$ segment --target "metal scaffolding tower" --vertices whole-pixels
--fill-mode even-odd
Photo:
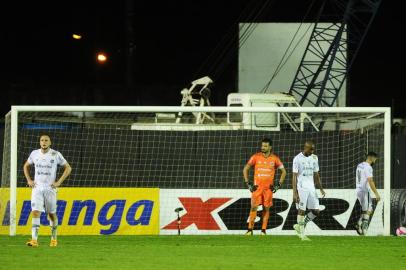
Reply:
[[[331,107],[336,105],[337,98],[342,87],[365,37],[373,21],[381,1],[382,0],[322,0],[317,17],[311,36],[291,87],[289,93],[295,96],[301,106]],[[338,104],[342,106],[346,104]]]

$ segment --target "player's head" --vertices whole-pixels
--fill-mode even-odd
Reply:
[[[272,149],[272,142],[270,138],[264,138],[263,140],[262,138],[261,145],[261,152],[265,154],[270,153],[270,152]]]
[[[377,153],[376,153],[372,151],[371,151],[367,153],[366,161],[372,165],[370,166],[374,165],[377,159]]]
[[[42,150],[48,150],[51,145],[51,140],[49,135],[47,134],[41,134],[40,137],[40,145]]]
[[[315,147],[313,142],[311,141],[306,141],[304,147],[303,153],[305,156],[309,156],[313,154],[314,150]]]

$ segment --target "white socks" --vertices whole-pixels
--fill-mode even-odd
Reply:
[[[370,216],[369,214],[362,214],[362,220],[361,227],[363,231],[366,231],[368,229]]]
[[[312,213],[314,212],[309,212],[306,216],[304,220],[304,225],[306,228],[307,223],[311,221],[315,218],[318,217]]]
[[[57,231],[58,223],[58,219],[56,219],[54,223],[51,219],[50,221],[51,231],[51,238],[52,240],[56,240],[57,238]]]
[[[38,238],[39,229],[40,225],[40,218],[32,218],[32,240],[37,240]]]
[[[300,231],[300,233],[303,237],[304,235],[304,231],[307,224],[315,218],[317,217],[313,212],[309,212],[306,216],[298,215],[297,218],[297,224],[299,225]]]
[[[298,215],[297,218],[297,224],[299,225],[300,229],[300,233],[303,234],[304,232],[305,220],[304,222],[305,217],[301,215]]]
[[[40,225],[40,218],[32,218],[32,240],[38,240],[38,237]],[[51,234],[52,239],[55,240],[57,239],[57,234],[58,220],[56,219],[54,223],[52,220],[50,220]]]

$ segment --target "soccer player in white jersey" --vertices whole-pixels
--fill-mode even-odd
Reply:
[[[51,238],[50,247],[57,247],[57,231],[58,221],[56,213],[57,200],[56,196],[57,192],[57,188],[61,185],[71,172],[71,167],[64,158],[61,153],[50,148],[51,144],[51,140],[49,135],[44,134],[40,136],[40,149],[32,151],[28,159],[24,165],[24,174],[26,178],[28,186],[32,188],[31,198],[32,218],[32,239],[26,243],[29,246],[34,247],[38,247],[38,235],[40,224],[40,216],[41,212],[45,212],[49,215],[51,228]],[[64,166],[64,171],[57,181],[56,181],[57,166]],[[30,175],[30,166],[35,165],[35,175],[33,181]]]
[[[304,150],[293,159],[293,177],[292,181],[293,191],[293,200],[296,204],[298,209],[297,223],[293,226],[299,237],[303,240],[310,240],[305,234],[305,228],[308,223],[318,216],[319,212],[319,202],[315,187],[316,185],[319,189],[323,197],[325,196],[325,192],[322,187],[319,172],[319,165],[317,156],[313,154],[314,150],[314,143],[310,141],[307,141],[304,146]],[[309,210],[308,214],[305,216],[307,210]]]
[[[356,171],[356,192],[357,198],[361,205],[362,210],[362,214],[356,225],[356,229],[357,233],[361,235],[366,235],[367,231],[369,225],[370,217],[374,211],[371,196],[371,190],[375,195],[376,202],[380,200],[380,196],[375,186],[373,178],[373,169],[372,167],[375,163],[377,159],[377,154],[374,152],[368,152],[366,160],[358,165]]]

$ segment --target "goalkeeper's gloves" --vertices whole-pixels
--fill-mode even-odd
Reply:
[[[247,186],[247,188],[251,191],[249,192],[253,192],[256,191],[258,186],[257,185],[253,185],[253,184],[249,182],[245,182]]]
[[[281,186],[281,184],[278,180],[275,185],[271,185],[270,188],[271,188],[273,193],[276,193],[279,189]]]

